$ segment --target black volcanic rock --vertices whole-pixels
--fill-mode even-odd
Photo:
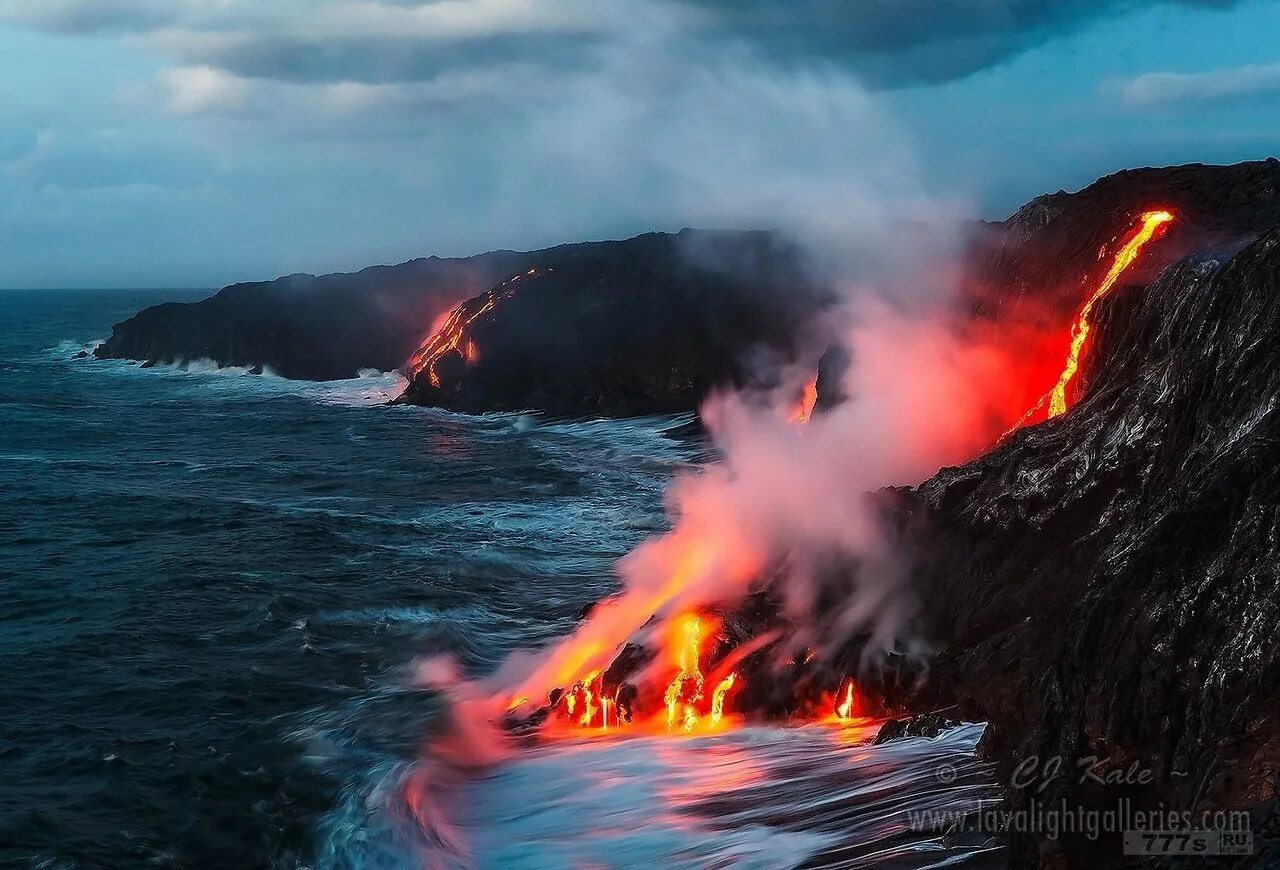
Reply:
[[[995,450],[960,468],[947,469],[908,494],[908,510],[919,533],[917,574],[930,636],[940,645],[922,705],[954,704],[991,721],[986,747],[1009,769],[1025,759],[1065,758],[1072,774],[1049,781],[1043,792],[1014,789],[1014,806],[1026,809],[1031,799],[1113,809],[1122,796],[1138,807],[1189,810],[1251,807],[1272,798],[1280,757],[1280,259],[1280,229],[1265,232],[1225,262],[1196,256],[1173,266],[1149,286],[1110,297],[1101,304],[1084,369],[1091,376],[1079,402],[1060,418],[1019,431]],[[1067,847],[1081,867],[1119,863],[1120,843],[1076,838]],[[1149,770],[1149,781],[1102,785],[1078,779],[1075,764],[1096,757],[1099,771]],[[1016,840],[1016,864],[1035,867],[1036,842]]]
[[[677,235],[649,234],[626,241],[569,246],[538,264],[533,273],[516,277],[467,302],[463,319],[472,319],[461,342],[414,378],[399,401],[473,412],[535,408],[557,414],[623,416],[694,410],[712,389],[751,382],[756,373],[771,369],[763,362],[795,359],[817,314],[832,298],[807,278],[794,247],[765,232],[685,231]],[[464,360],[463,346],[474,345],[474,359]]]
[[[685,231],[677,235],[653,233],[625,241],[571,244],[528,253],[500,251],[463,259],[428,259],[328,276],[294,275],[270,282],[233,285],[200,302],[157,304],[114,326],[112,336],[93,351],[96,357],[140,360],[152,364],[206,359],[259,371],[265,366],[285,377],[323,380],[356,376],[361,369],[400,369],[427,336],[434,321],[460,302],[520,276],[520,292],[474,328],[481,363],[468,367],[457,353],[439,361],[443,390],[417,379],[401,401],[471,411],[535,408],[555,413],[628,415],[692,410],[711,387],[745,381],[757,360],[752,354],[793,355],[808,318],[827,300],[804,276],[795,250],[767,232]]]
[[[1070,314],[1081,304],[1081,281],[1100,278],[1117,239],[1130,231],[1143,211],[1165,209],[1176,217],[1157,246],[1153,246],[1126,272],[1126,280],[1146,284],[1172,263],[1193,251],[1231,252],[1280,218],[1280,160],[1270,159],[1224,166],[1193,164],[1170,167],[1125,170],[1102,178],[1075,194],[1062,191],[1037,197],[1004,222],[985,224],[974,237],[968,290],[978,309],[1005,318],[1013,315]]]
[[[883,723],[872,741],[873,745],[880,745],[897,740],[920,737],[934,739],[944,732],[960,725],[959,721],[945,717],[935,713],[922,713],[907,719],[891,719]]]
[[[434,319],[459,302],[512,272],[529,268],[532,254],[496,252],[464,259],[419,259],[395,266],[375,266],[354,274],[294,275],[267,282],[230,285],[206,300],[193,303],[166,303],[150,307],[114,327],[111,337],[93,351],[97,358],[120,358],[159,362],[179,362],[205,358],[223,365],[267,366],[284,377],[320,380],[353,377],[362,369],[388,370],[401,366],[424,337]]]

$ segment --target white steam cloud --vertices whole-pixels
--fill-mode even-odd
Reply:
[[[872,97],[853,78],[831,71],[779,71],[737,51],[679,64],[680,41],[673,38],[634,46],[613,59],[610,74],[582,85],[572,106],[546,115],[534,128],[533,147],[578,166],[578,183],[546,208],[594,208],[605,198],[687,215],[691,223],[774,228],[807,245],[819,274],[837,284],[844,296],[826,334],[838,334],[851,359],[842,387],[849,400],[800,429],[786,413],[825,347],[781,374],[782,386],[770,397],[725,394],[708,401],[703,413],[723,461],[675,480],[668,495],[672,530],[645,542],[620,563],[623,591],[598,607],[570,639],[535,657],[513,656],[495,683],[533,700],[608,665],[623,643],[636,638],[649,619],[736,602],[768,580],[782,594],[801,641],[828,651],[857,631],[869,633],[872,647],[886,649],[901,639],[915,608],[905,580],[907,562],[888,539],[868,494],[887,486],[919,482],[944,464],[967,460],[991,443],[1012,410],[999,405],[1007,362],[997,347],[962,335],[951,310],[956,284],[950,267],[959,242],[955,207],[930,201],[915,169],[909,144]],[[859,566],[851,593],[817,620],[813,612],[823,573],[833,562]],[[645,631],[660,642],[673,621],[661,618]]]

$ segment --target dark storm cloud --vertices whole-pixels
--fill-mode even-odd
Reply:
[[[407,33],[381,31],[368,33],[290,26],[287,19],[265,28],[241,28],[195,40],[178,52],[184,62],[209,64],[240,76],[301,82],[346,80],[377,83],[431,79],[442,74],[514,62],[549,67],[589,65],[595,48],[610,41],[632,39],[662,21],[671,31],[687,29],[706,42],[740,41],[777,60],[804,63],[819,59],[850,68],[871,85],[883,87],[948,81],[982,70],[1090,22],[1140,8],[1165,5],[1230,7],[1238,0],[623,0],[591,6],[555,0],[534,0],[530,8],[542,14],[526,17],[518,28],[497,20],[487,32],[482,27],[460,35],[421,27]],[[413,11],[433,5],[402,2],[377,4]],[[568,7],[577,20],[567,24],[560,14]]]
[[[1096,19],[1146,7],[1169,5],[1229,8],[1238,0],[681,0],[691,8],[708,14],[708,25],[723,33],[735,35],[782,59],[802,61],[821,57],[849,66],[874,85],[892,85],[941,82],[979,71]]]
[[[184,63],[208,65],[241,77],[302,83],[350,81],[374,84],[425,81],[456,71],[482,70],[532,60],[545,67],[567,68],[585,64],[589,50],[600,41],[595,35],[521,32],[459,37],[445,40],[390,35],[330,36],[323,39],[304,39],[285,33],[240,35],[231,39],[198,42],[188,47],[179,46],[174,54]]]
[[[778,61],[800,63],[823,60],[851,69],[871,85],[883,87],[949,81],[991,66],[1091,22],[1128,11],[1155,6],[1231,7],[1238,0],[596,0],[563,0],[416,2],[412,0],[228,0],[215,4],[177,0],[7,0],[0,8],[0,18],[56,32],[91,32],[108,28],[153,33],[182,63],[207,65],[237,76],[300,83],[346,81],[373,83],[424,81],[446,74],[491,68],[499,64],[561,68],[592,64],[600,45],[686,31],[710,47],[725,41],[741,42]]]
[[[123,31],[142,32],[180,20],[185,5],[179,0],[91,0],[6,0],[0,7],[0,21],[9,21],[26,25],[50,32],[72,34],[88,34],[103,31]]]

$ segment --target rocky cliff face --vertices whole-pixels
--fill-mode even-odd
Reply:
[[[967,289],[980,313],[1005,318],[1012,316],[1050,317],[1072,312],[1080,303],[1080,283],[1097,272],[1105,250],[1140,211],[1167,208],[1178,218],[1152,250],[1125,275],[1134,284],[1147,284],[1169,265],[1194,250],[1230,251],[1272,223],[1280,212],[1280,160],[1272,159],[1225,166],[1190,165],[1127,170],[1105,177],[1078,192],[1046,194],[1029,202],[1006,221],[988,224],[976,235]]]
[[[1057,256],[1084,269],[1095,241],[1116,229],[1111,216],[1169,202],[1191,228],[1171,237],[1138,280],[1160,277],[1107,298],[1099,307],[1078,402],[1065,416],[1019,431],[993,451],[902,494],[918,557],[916,572],[929,637],[940,646],[918,706],[952,705],[991,722],[987,747],[1008,772],[1033,759],[1064,758],[1070,769],[1044,787],[1012,790],[1014,807],[1066,799],[1069,803],[1113,810],[1122,796],[1140,807],[1194,811],[1259,807],[1255,824],[1278,830],[1273,801],[1280,758],[1280,359],[1280,233],[1279,168],[1271,162],[1224,169],[1189,168],[1115,176],[1078,197],[1046,197],[997,230],[1005,236],[988,268],[1005,267],[1013,277],[1012,295],[1035,293],[1035,274],[1053,275]],[[1070,866],[1118,863],[1119,842],[1065,841]],[[1101,771],[1150,770],[1148,782],[1082,782],[1075,763],[1094,756]],[[1036,867],[1040,853],[1036,836],[1015,837],[1015,864]],[[1274,839],[1256,827],[1263,862],[1280,858]],[[1091,213],[1105,229],[1089,226]]]
[[[650,234],[623,242],[573,246],[467,303],[459,316],[460,332],[427,349],[401,401],[473,412],[535,408],[558,414],[622,416],[695,410],[711,389],[747,383],[771,361],[790,360],[804,347],[804,333],[831,297],[807,279],[796,250],[769,233],[685,231],[678,235]]]
[[[233,285],[198,303],[156,305],[115,326],[111,337],[94,351],[95,356],[167,363],[206,358],[224,365],[269,366],[281,376],[319,380],[352,377],[362,369],[403,369],[431,332],[431,326],[461,302],[467,319],[493,298],[501,303],[467,326],[465,340],[433,361],[430,372],[415,372],[401,401],[473,412],[532,408],[568,415],[597,414],[617,416],[692,411],[712,388],[746,382],[765,360],[793,357],[814,314],[830,301],[803,273],[796,250],[767,232],[687,231],[675,235],[655,233],[624,241],[572,244],[529,253],[497,252],[452,261],[433,258],[346,275],[292,276],[265,283]]]
[[[515,270],[528,267],[531,254],[497,252],[464,259],[421,259],[395,266],[376,266],[354,274],[295,275],[268,282],[231,285],[210,298],[194,303],[168,303],[150,307],[114,327],[110,338],[93,351],[98,358],[117,358],[164,362],[179,362],[205,358],[224,365],[269,366],[284,377],[321,380],[353,377],[365,367],[387,371],[402,365],[437,316]]]

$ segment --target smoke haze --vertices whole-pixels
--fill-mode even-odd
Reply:
[[[536,126],[535,146],[579,168],[578,185],[559,201],[594,209],[603,196],[688,215],[692,223],[765,227],[803,241],[815,276],[835,289],[838,301],[804,353],[760,377],[772,390],[715,395],[701,413],[721,461],[675,480],[667,497],[672,530],[644,543],[619,563],[622,591],[595,609],[573,637],[540,657],[512,659],[497,682],[533,699],[607,665],[625,641],[641,638],[663,645],[678,613],[734,604],[768,583],[782,596],[801,643],[830,651],[857,632],[869,633],[873,650],[920,643],[908,633],[915,604],[906,582],[907,558],[890,542],[870,494],[884,487],[919,482],[945,464],[963,462],[989,445],[1019,412],[1004,394],[1011,366],[997,344],[978,337],[956,313],[962,210],[954,203],[931,201],[914,167],[911,144],[869,92],[838,71],[782,73],[740,50],[700,58],[692,66],[671,63],[682,49],[678,39],[634,44],[612,57],[608,74],[577,94],[572,114],[550,113]],[[789,413],[829,343],[840,344],[850,359],[839,391],[849,399],[800,427]],[[857,566],[851,592],[818,622],[814,606],[833,565]],[[619,165],[640,166],[642,182],[616,173]]]

